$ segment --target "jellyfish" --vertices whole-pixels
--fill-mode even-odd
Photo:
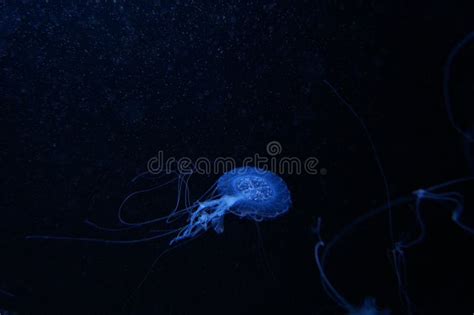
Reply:
[[[187,238],[193,237],[201,232],[207,230],[210,226],[218,233],[222,233],[224,230],[223,222],[225,213],[229,212],[234,214],[241,218],[246,218],[258,221],[275,218],[288,211],[291,205],[291,199],[289,191],[284,181],[272,172],[260,170],[252,167],[244,167],[224,174],[217,182],[217,196],[211,199],[198,203],[196,209],[191,215],[189,219],[189,224],[179,231],[178,235],[170,242],[172,243]]]
[[[187,219],[176,228],[156,230],[149,230],[153,235],[140,238],[127,240],[112,240],[96,238],[61,236],[37,235],[27,236],[27,239],[62,240],[73,240],[124,244],[137,243],[159,239],[167,236],[172,238],[168,244],[173,245],[181,241],[194,238],[211,229],[219,234],[224,232],[224,217],[228,212],[241,218],[260,221],[273,219],[288,212],[292,204],[291,196],[287,186],[283,179],[272,172],[253,167],[246,166],[244,167],[236,168],[222,175],[217,181],[205,194],[192,203],[189,203],[189,188],[187,184],[189,177],[178,176],[178,205],[183,195],[186,204],[190,204],[181,209],[175,208],[166,216],[140,222],[131,222],[124,218],[123,209],[126,202],[138,194],[152,191],[168,183],[166,182],[151,188],[135,192],[125,198],[118,210],[118,219],[122,225],[118,228],[106,228],[87,220],[86,223],[96,229],[109,232],[118,232],[142,228],[156,223],[163,222],[170,224],[180,220],[183,216]]]
[[[388,213],[389,234],[391,243],[391,257],[396,278],[401,298],[410,315],[412,304],[409,296],[406,281],[406,260],[405,251],[419,244],[425,239],[426,227],[422,215],[422,205],[428,201],[440,203],[447,207],[452,212],[451,219],[456,225],[469,234],[474,234],[474,228],[462,220],[464,209],[464,196],[457,191],[443,192],[438,191],[446,188],[474,180],[474,177],[466,177],[450,181],[425,189],[420,189],[413,192],[412,196],[405,196],[392,200],[387,178],[373,140],[364,121],[349,103],[342,96],[330,82],[323,81],[336,96],[340,102],[346,106],[361,126],[367,139],[378,169],[382,178],[386,201],[385,205],[363,215],[344,228],[327,244],[322,241],[320,233],[320,218],[316,229],[319,240],[315,247],[315,257],[323,287],[329,296],[350,315],[389,314],[388,310],[378,310],[374,298],[367,297],[361,306],[356,306],[348,302],[335,288],[331,283],[324,270],[325,261],[330,251],[334,245],[357,226],[375,215],[382,213]],[[474,32],[471,32],[452,49],[445,66],[443,87],[445,103],[449,120],[455,130],[465,138],[468,145],[472,144],[472,131],[464,131],[454,119],[449,91],[449,85],[453,61],[463,48],[474,41]],[[398,240],[395,231],[392,209],[415,202],[415,216],[419,231],[415,238],[408,240]]]
[[[418,233],[411,239],[407,239],[395,241],[391,250],[392,261],[396,279],[398,284],[400,295],[407,309],[407,311],[410,315],[412,305],[406,283],[406,250],[415,247],[424,241],[427,233],[427,228],[423,218],[423,206],[427,201],[435,202],[444,206],[451,212],[451,221],[468,234],[474,235],[474,228],[471,224],[464,222],[463,217],[464,209],[464,198],[462,194],[457,191],[443,191],[451,187],[464,184],[470,182],[474,182],[474,177],[464,177],[426,188],[414,191],[411,196],[404,196],[392,201],[391,206],[394,209],[399,209],[403,206],[414,204],[414,215],[418,228]],[[375,216],[390,210],[386,204],[363,215],[341,229],[329,242],[325,243],[321,237],[321,218],[318,219],[317,225],[315,230],[318,240],[314,252],[317,267],[319,271],[323,288],[334,301],[350,315],[385,315],[391,313],[387,310],[382,310],[376,307],[375,299],[367,297],[361,306],[354,306],[345,299],[343,295],[338,292],[330,281],[324,269],[325,264],[331,250],[339,242],[346,237],[358,226]]]

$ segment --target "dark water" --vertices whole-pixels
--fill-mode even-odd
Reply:
[[[452,48],[474,28],[469,1],[459,3],[348,1],[153,1],[114,1],[0,1],[1,197],[0,222],[0,314],[346,314],[324,292],[313,252],[318,239],[315,227],[318,217],[322,218],[321,237],[328,241],[350,222],[387,202],[382,177],[363,126],[324,81],[333,85],[365,123],[374,142],[394,201],[417,190],[473,174],[473,145],[452,128],[443,100],[443,68]],[[83,224],[86,219],[108,226],[117,226],[116,212],[123,199],[132,192],[160,182],[154,177],[131,181],[147,168],[147,161],[161,151],[167,157],[208,158],[231,157],[239,161],[257,153],[268,157],[266,145],[277,140],[283,151],[275,157],[318,158],[317,174],[281,173],[292,194],[293,206],[285,216],[259,223],[226,215],[224,234],[210,231],[161,257],[142,285],[138,286],[153,262],[168,246],[169,239],[131,245],[96,244],[91,242],[26,240],[27,235],[61,235],[122,240],[146,236],[160,224],[129,233],[102,233]],[[356,227],[352,234],[335,245],[326,261],[326,273],[335,287],[352,305],[360,305],[366,296],[373,296],[379,306],[398,314],[470,314],[474,311],[473,260],[474,238],[451,221],[452,203],[427,202],[421,213],[427,228],[425,241],[405,252],[407,291],[413,305],[409,309],[399,293],[392,260],[387,211]],[[463,131],[473,129],[474,71],[474,43],[463,47],[453,65],[450,86],[454,117]],[[130,215],[137,221],[165,215],[176,200],[177,189],[166,187],[135,200]],[[413,202],[393,210],[395,240],[413,239],[418,235]],[[195,199],[221,176],[217,173],[192,176],[189,182],[191,200]],[[445,188],[465,195],[465,223],[474,226],[472,183]]]

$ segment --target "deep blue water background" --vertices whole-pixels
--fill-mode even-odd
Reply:
[[[361,126],[322,81],[326,79],[337,87],[365,121],[379,151],[394,199],[413,191],[472,173],[470,145],[464,143],[448,122],[442,96],[442,68],[451,47],[474,28],[469,3],[439,4],[428,1],[391,3],[371,1],[155,1],[118,1],[34,1],[0,2],[0,92],[1,120],[0,289],[14,293],[14,298],[0,295],[0,308],[21,314],[343,314],[323,292],[312,252],[317,238],[312,230],[318,216],[322,216],[327,237],[368,210],[385,203],[382,180]],[[254,223],[227,216],[224,234],[209,233],[163,257],[141,289],[134,290],[166,243],[160,242],[129,246],[117,246],[68,242],[25,241],[25,234],[93,235],[81,222],[88,218],[110,226],[121,200],[136,187],[129,181],[146,167],[146,161],[162,149],[167,156],[209,157],[228,156],[240,159],[257,153],[264,155],[268,141],[280,141],[284,155],[304,158],[315,155],[328,175],[283,175],[293,195],[293,209],[284,217],[259,224],[260,240]],[[425,244],[409,254],[410,291],[420,314],[471,314],[474,310],[472,240],[453,225],[442,208],[432,207],[426,214],[431,233]],[[328,275],[354,305],[370,294],[396,314],[403,313],[388,255],[387,220],[382,216],[361,227],[355,235],[335,249],[328,264]],[[464,128],[472,127],[474,47],[470,46],[460,55],[453,77],[453,100]],[[157,216],[176,199],[172,189],[142,200],[143,217]],[[209,187],[220,175],[195,176],[190,184],[194,198]],[[412,218],[401,216],[396,223],[400,229],[414,230]],[[473,189],[464,187],[467,198]]]

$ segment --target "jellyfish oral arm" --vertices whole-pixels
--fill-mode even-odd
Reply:
[[[224,215],[240,198],[225,195],[217,199],[211,200],[198,203],[196,211],[190,216],[188,225],[182,228],[178,234],[169,244],[172,244],[187,238],[192,238],[196,236],[200,233],[206,231],[211,227],[219,234],[224,231]]]

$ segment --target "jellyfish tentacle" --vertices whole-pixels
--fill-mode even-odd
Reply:
[[[323,264],[321,258],[321,248],[325,246],[325,244],[321,237],[321,218],[318,218],[316,229],[316,234],[319,240],[314,249],[314,254],[317,266],[319,270],[322,285],[324,289],[330,298],[336,302],[339,306],[349,312],[353,311],[354,309],[350,303],[336,290],[329,280],[324,270]]]
[[[363,130],[368,141],[375,161],[380,174],[382,178],[385,193],[387,212],[388,212],[389,234],[392,244],[394,241],[394,227],[392,213],[392,202],[390,190],[388,180],[384,168],[374,141],[370,132],[362,117],[358,114],[354,108],[340,93],[328,80],[322,80],[332,91],[342,104],[346,106],[359,123]]]
[[[316,244],[314,253],[316,261],[320,274],[323,287],[330,298],[334,300],[340,307],[348,311],[352,311],[354,309],[347,301],[334,287],[331,283],[326,275],[322,265],[320,257],[321,257],[321,252],[320,254],[321,248],[326,244],[321,240]]]
[[[224,195],[223,197],[198,203],[198,208],[190,217],[187,225],[181,229],[177,236],[170,242],[170,245],[181,240],[194,237],[202,232],[207,231],[211,226],[218,234],[224,231],[223,222],[223,218],[226,212],[232,204],[230,197]]]
[[[146,242],[159,239],[164,237],[170,235],[177,233],[180,229],[174,229],[168,231],[164,233],[160,233],[152,236],[136,239],[126,240],[113,240],[97,238],[71,237],[73,236],[59,236],[37,235],[31,235],[24,237],[28,240],[55,240],[74,241],[78,241],[95,243],[116,244],[133,244]]]
[[[452,186],[474,181],[474,177],[470,176],[452,180],[426,188],[414,191],[412,195],[401,197],[392,201],[393,210],[397,207],[413,203],[415,204],[414,210],[419,231],[417,237],[410,239],[402,239],[393,243],[393,247],[391,250],[391,260],[393,267],[400,294],[407,308],[407,312],[411,314],[413,304],[408,293],[407,276],[406,250],[417,245],[423,241],[425,237],[427,228],[421,213],[424,201],[432,201],[446,207],[451,213],[451,218],[454,223],[468,233],[474,234],[474,228],[461,220],[464,210],[464,195],[456,191],[440,192],[441,189],[445,189]],[[377,310],[374,303],[369,299],[363,304],[361,308],[357,308],[348,304],[332,285],[324,272],[324,268],[325,262],[335,244],[352,232],[356,226],[358,226],[371,218],[388,210],[388,206],[384,205],[359,217],[349,224],[344,227],[325,245],[320,236],[320,218],[316,230],[319,240],[315,247],[315,254],[316,262],[320,272],[323,287],[330,297],[340,306],[346,309],[351,314],[366,314],[362,311],[373,311],[369,314],[388,314],[389,310]],[[352,306],[352,310],[348,309]]]
[[[11,298],[15,297],[15,295],[9,292],[2,289],[0,289],[0,294],[4,295]]]
[[[174,178],[173,179],[152,187],[134,192],[130,194],[123,200],[118,209],[117,214],[118,219],[121,224],[126,226],[141,225],[157,222],[162,220],[168,217],[168,216],[157,218],[142,222],[131,222],[125,219],[123,215],[124,206],[129,200],[138,195],[156,190],[177,180],[178,179]]]
[[[444,68],[443,87],[443,91],[444,101],[449,121],[453,128],[465,139],[469,142],[472,142],[474,139],[472,135],[468,132],[464,130],[456,120],[455,116],[453,112],[451,96],[450,89],[450,84],[452,72],[452,67],[455,60],[458,55],[463,48],[474,41],[474,32],[469,32],[461,41],[456,44],[449,54],[446,62]]]
[[[374,298],[370,297],[365,298],[365,299],[361,306],[355,306],[350,303],[338,292],[330,281],[326,274],[324,270],[322,259],[321,248],[325,247],[325,244],[321,237],[321,218],[318,218],[317,225],[315,229],[316,234],[319,240],[315,247],[314,252],[316,263],[319,270],[322,285],[324,289],[330,298],[334,300],[338,306],[342,308],[350,315],[364,315],[368,314],[379,315],[389,315],[391,311],[384,309],[378,309]]]

